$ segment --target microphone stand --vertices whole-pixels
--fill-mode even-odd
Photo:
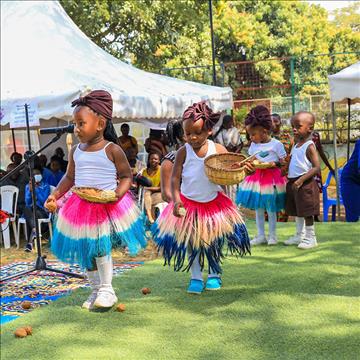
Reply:
[[[39,226],[36,208],[36,201],[35,182],[33,174],[34,159],[41,152],[52,144],[59,140],[64,132],[60,130],[51,140],[36,152],[31,149],[31,143],[28,110],[28,105],[24,104],[28,142],[28,151],[25,152],[24,157],[25,161],[18,166],[9,173],[2,177],[0,181],[0,185],[13,174],[16,173],[22,169],[27,165],[29,170],[30,179],[32,188],[32,197],[33,219],[35,226],[37,250],[37,258],[34,266],[32,269],[24,271],[11,275],[0,280],[2,282],[36,271],[44,270],[63,274],[65,275],[83,279],[85,276],[81,274],[74,273],[48,267],[45,260],[47,255],[43,256],[41,250],[41,242],[39,234]]]

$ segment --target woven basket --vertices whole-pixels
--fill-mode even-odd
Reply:
[[[217,154],[211,155],[205,159],[205,172],[210,181],[216,184],[221,185],[234,185],[239,183],[245,178],[246,174],[243,167],[237,168],[231,168],[234,164],[240,162],[246,158],[244,155],[232,153],[226,153],[222,154]]]
[[[259,169],[266,169],[271,168],[274,166],[270,163],[266,162],[263,163],[258,161],[254,161],[253,164],[254,168]]]
[[[109,190],[100,190],[95,188],[85,187],[72,187],[72,192],[76,194],[81,198],[90,202],[101,203],[107,203],[114,202],[118,200],[116,196],[115,191]]]

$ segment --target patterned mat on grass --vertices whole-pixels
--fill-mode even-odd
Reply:
[[[35,271],[28,274],[5,281],[0,284],[1,297],[0,310],[0,315],[1,325],[29,312],[36,308],[55,300],[60,297],[68,295],[74,290],[83,287],[88,287],[89,285],[86,279],[80,279],[49,271]],[[9,276],[33,268],[33,263],[25,262],[17,262],[0,267],[0,281]],[[118,275],[144,264],[141,262],[128,262],[130,263],[114,264],[114,276]],[[50,261],[46,264],[52,268],[76,273],[80,273],[80,269],[76,266],[72,266],[56,261]],[[26,310],[21,307],[22,302],[27,300],[31,302],[31,308]]]

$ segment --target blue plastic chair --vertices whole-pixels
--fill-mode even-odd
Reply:
[[[334,176],[331,172],[329,172],[325,184],[324,183],[322,187],[323,201],[323,222],[328,222],[328,213],[330,206],[332,209],[332,221],[336,221],[336,210],[337,202],[336,198],[330,198],[329,199],[327,190],[331,180]],[[340,187],[341,181],[340,181],[343,168],[339,168],[338,171],[339,190],[340,194],[340,205],[343,205],[343,200],[342,200]]]

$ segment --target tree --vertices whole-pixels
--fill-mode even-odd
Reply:
[[[195,38],[197,34],[202,32],[204,2],[188,0],[173,1],[151,0],[124,0],[120,1],[106,0],[62,0],[61,4],[69,15],[85,34],[97,44],[118,58],[130,60],[134,65],[147,70],[158,70],[162,68],[168,59],[173,58],[173,53],[181,55],[173,45],[182,44],[184,38]]]
[[[354,1],[349,4],[349,6],[337,9],[333,12],[334,18],[333,22],[335,26],[346,28],[350,28],[353,32],[360,32],[360,1]]]
[[[238,61],[242,59],[242,49],[245,49],[248,60],[261,60],[277,57],[295,57],[295,80],[303,94],[325,93],[327,86],[327,73],[336,71],[357,59],[356,55],[346,55],[334,58],[314,55],[335,52],[345,52],[358,51],[360,47],[358,27],[359,21],[356,12],[359,7],[358,3],[335,13],[334,21],[329,21],[327,11],[320,6],[301,1],[259,0],[243,0],[239,1],[213,0],[214,14],[214,30],[216,46],[216,59],[218,63]],[[119,1],[107,0],[61,0],[62,5],[77,25],[97,44],[120,59],[126,60],[143,69],[159,72],[164,68],[182,67],[211,64],[211,47],[208,8],[208,2],[204,0],[123,0]],[[260,86],[277,85],[279,89],[262,90],[264,96],[289,93],[288,87],[281,90],[281,86],[288,86],[290,77],[290,59],[261,61],[254,64],[247,65],[240,69],[230,66],[226,69],[227,83],[234,88],[250,86]],[[170,75],[211,83],[211,66],[208,70],[190,69],[186,71],[172,71]]]

